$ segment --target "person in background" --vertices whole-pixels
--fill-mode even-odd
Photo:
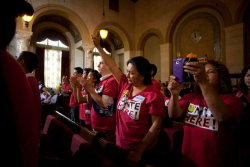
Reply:
[[[161,83],[158,81],[154,79],[154,78],[157,73],[157,68],[155,64],[150,64],[151,70],[151,77],[152,83],[157,90],[161,91]]]
[[[85,121],[85,110],[88,109],[87,95],[86,92],[80,84],[80,82],[78,78],[82,78],[87,79],[89,71],[92,70],[89,68],[84,68],[83,71],[82,77],[80,77],[74,76],[70,78],[70,82],[72,86],[73,93],[77,103],[79,103],[79,117],[80,125],[86,126]]]
[[[35,101],[33,92],[28,82],[23,69],[13,56],[7,52],[7,47],[15,34],[16,28],[16,18],[26,13],[31,16],[34,12],[33,8],[27,1],[21,0],[9,0],[7,1],[1,1],[0,12],[3,17],[2,20],[5,24],[0,27],[0,77],[1,79],[0,86],[2,90],[0,104],[4,109],[1,113],[2,120],[0,125],[2,137],[0,146],[2,151],[1,158],[1,163],[14,167],[38,167],[38,152],[40,131],[38,125],[40,125],[37,115],[38,111]]]
[[[67,76],[63,76],[62,81],[63,86],[66,93],[71,93],[69,105],[70,109],[71,120],[76,122],[77,123],[81,122],[79,120],[79,103],[77,103],[76,98],[72,92],[73,92],[73,87],[72,89],[71,85],[68,85],[68,81]],[[83,69],[80,67],[75,67],[74,70],[73,77],[81,77],[81,76],[83,73]]]
[[[80,105],[80,110],[84,116],[84,125],[88,128],[92,130],[91,123],[91,114],[92,100],[91,95],[83,88],[81,91],[78,86],[77,93],[77,97],[78,101],[82,106],[82,110]],[[85,85],[84,84],[86,80],[87,79],[92,83],[94,87],[100,82],[101,75],[98,71],[93,69],[89,69],[87,78],[85,77],[84,76],[82,77],[78,80],[81,85]]]
[[[41,80],[39,82],[38,80],[39,90],[41,90],[44,86],[44,85]]]
[[[179,94],[183,86],[175,80],[175,76],[170,76],[168,88],[171,93],[171,97],[168,106],[169,118],[183,118],[183,122],[184,136],[182,146],[182,151],[183,157],[185,157],[192,161],[197,167],[222,167],[237,166],[237,144],[235,140],[235,130],[239,125],[239,121],[242,115],[243,107],[242,103],[235,95],[231,94],[231,89],[232,91],[230,76],[226,66],[216,61],[208,61],[204,66],[198,62],[189,62],[184,67],[184,71],[194,76],[195,81],[198,87],[197,92],[187,94],[179,100]]]
[[[115,143],[115,133],[116,115],[115,111],[118,92],[118,85],[114,77],[104,62],[101,60],[98,65],[98,70],[102,77],[100,79],[100,83],[94,86],[93,82],[90,80],[82,80],[82,84],[84,88],[90,95],[92,99],[91,118],[91,124],[93,131],[97,133],[98,135],[102,136],[109,141],[113,143]]]
[[[246,166],[250,166],[249,158],[250,156],[250,142],[249,144],[250,138],[248,132],[250,128],[250,123],[249,125],[250,119],[250,66],[249,66],[242,68],[240,83],[236,96],[240,98],[243,103],[244,106],[244,110],[242,118],[240,123],[239,132],[239,156],[238,154],[239,160],[239,166],[245,167]]]
[[[250,103],[250,66],[248,66],[244,68],[243,69],[241,73],[240,86],[239,84],[238,93],[237,91],[236,96],[240,98],[242,101],[245,107],[246,107],[247,104]]]
[[[32,52],[28,51],[22,51],[20,55],[17,60],[24,70],[25,73],[28,81],[33,91],[33,93],[36,103],[38,113],[37,114],[38,120],[39,120],[38,123],[40,123],[41,115],[42,110],[41,101],[40,95],[39,86],[35,77],[34,71],[37,67],[39,62],[38,56]],[[39,126],[40,128],[40,125]]]
[[[144,57],[134,57],[127,62],[127,75],[123,74],[116,64],[112,57],[106,54],[100,44],[100,39],[92,35],[92,39],[94,44],[98,50],[103,60],[103,62],[113,75],[117,83],[119,83],[119,93],[116,114],[116,145],[121,148],[129,152],[126,163],[129,166],[136,165],[140,163],[145,164],[149,164],[151,165],[157,163],[157,151],[153,148],[156,144],[158,135],[161,129],[163,117],[165,115],[164,110],[164,101],[160,91],[154,89],[151,80],[151,72],[150,63]]]

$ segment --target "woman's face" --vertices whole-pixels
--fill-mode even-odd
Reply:
[[[250,87],[250,68],[245,75],[244,78],[245,83],[247,87]]]
[[[205,71],[206,71],[209,83],[213,85],[214,88],[218,88],[219,80],[218,76],[218,72],[215,66],[214,66],[210,64],[206,64],[205,67]]]
[[[89,80],[94,83],[96,80],[94,77],[94,76],[93,72],[89,72],[88,76],[88,80]]]
[[[83,71],[82,77],[85,79],[87,79],[88,76],[86,71]]]
[[[144,80],[144,76],[143,76],[140,74],[139,73],[135,67],[130,63],[129,63],[127,67],[127,72],[126,76],[130,85],[131,83],[133,86],[137,86],[144,85],[143,80]]]

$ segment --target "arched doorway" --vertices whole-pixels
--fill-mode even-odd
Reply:
[[[40,62],[39,67],[36,74],[39,81],[41,80],[47,86],[49,78],[53,78],[57,77],[57,85],[59,85],[61,80],[62,76],[65,75],[69,77],[71,76],[71,66],[75,67],[77,62],[77,66],[84,67],[84,53],[83,49],[76,47],[76,44],[82,41],[79,31],[72,22],[61,16],[55,15],[42,15],[41,17],[37,17],[33,25],[33,32],[34,34],[32,39],[32,43],[35,51],[40,58]],[[51,57],[55,56],[57,53],[61,55],[60,58],[55,58],[54,62],[55,64],[57,60],[61,62],[59,66],[54,65],[46,68],[46,62],[53,60],[50,58],[45,59],[46,55],[50,53]],[[66,48],[58,46],[53,46],[48,44],[46,45],[40,43],[47,39],[50,41],[55,41],[49,43],[54,43],[57,41],[68,47]],[[53,68],[58,67],[56,72],[49,72]],[[53,54],[51,53],[54,49]],[[52,87],[55,88],[55,85]],[[50,75],[50,77],[47,76]],[[56,51],[61,51],[59,52]],[[73,63],[72,61],[73,58]]]
[[[61,83],[61,80],[62,76],[70,76],[69,71],[69,46],[68,42],[66,39],[61,33],[56,30],[50,29],[40,32],[36,40],[36,54],[38,55],[39,59],[39,65],[36,71],[36,77],[38,81],[42,81],[46,87],[55,88]]]

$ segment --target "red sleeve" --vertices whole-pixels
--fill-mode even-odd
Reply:
[[[69,93],[69,88],[67,83],[63,83],[63,87],[66,93]]]
[[[118,84],[116,80],[115,80],[113,76],[105,85],[105,87],[103,91],[103,95],[106,95],[111,97],[114,98],[118,96]]]
[[[232,112],[233,112],[238,122],[239,121],[240,121],[241,118],[243,113],[243,104],[240,99],[241,98],[239,98],[232,94],[227,94],[229,95],[221,95],[221,97],[226,104],[230,110]]]
[[[123,74],[119,83],[119,88],[118,86],[119,92],[123,89],[122,88],[126,87],[124,86],[128,84],[128,83],[127,79],[125,75],[126,74]]]
[[[149,110],[149,114],[159,116],[164,116],[165,114],[165,110],[164,99],[163,95],[158,92],[152,92],[151,97],[150,95],[148,104],[150,105]]]

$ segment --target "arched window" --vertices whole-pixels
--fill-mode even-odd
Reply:
[[[38,42],[37,41],[37,46],[43,47],[45,48],[44,57],[44,82],[45,86],[51,88],[55,88],[60,84],[61,80],[62,52],[62,50],[68,50],[68,46],[64,45],[60,40],[54,41],[47,38],[45,40]]]

